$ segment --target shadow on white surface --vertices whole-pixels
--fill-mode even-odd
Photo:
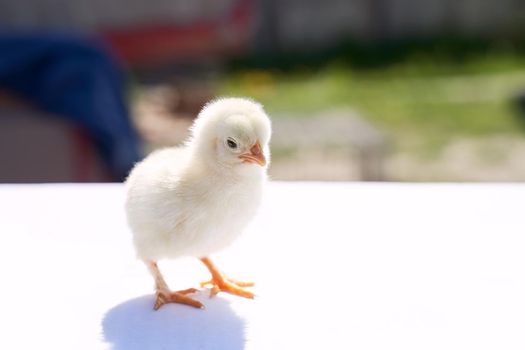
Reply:
[[[154,295],[144,296],[129,300],[110,309],[106,314],[102,322],[104,338],[111,346],[112,350],[153,349],[221,349],[236,350],[244,348],[245,340],[245,321],[233,311],[228,301],[218,296],[212,299],[200,293],[193,297],[204,303],[206,308],[201,310],[182,305],[169,304],[156,311],[152,309],[154,302]]]

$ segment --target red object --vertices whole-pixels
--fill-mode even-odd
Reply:
[[[240,54],[246,50],[251,30],[251,25],[253,21],[252,6],[252,0],[239,0],[233,7],[226,16],[216,19],[196,22],[188,25],[180,25],[167,23],[163,24],[152,24],[120,29],[111,29],[102,32],[102,37],[110,46],[118,58],[125,64],[132,67],[141,67],[177,61],[196,60],[203,56],[209,57]]]

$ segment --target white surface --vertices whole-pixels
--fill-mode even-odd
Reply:
[[[215,258],[217,264],[231,276],[256,282],[257,300],[248,300],[222,294],[210,300],[204,291],[195,297],[207,304],[204,311],[180,305],[167,305],[157,312],[152,311],[153,298],[152,281],[146,270],[134,257],[122,209],[123,189],[120,185],[0,185],[0,275],[3,281],[0,302],[1,349],[305,349],[525,349],[525,242],[523,217],[524,185],[446,185],[273,183],[269,189],[264,207],[246,235],[238,244]],[[196,259],[160,264],[173,289],[195,286],[207,277],[206,271]]]

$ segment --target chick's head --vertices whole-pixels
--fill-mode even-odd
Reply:
[[[207,104],[199,114],[192,129],[192,141],[198,154],[210,164],[214,166],[233,168],[258,167],[266,168],[269,162],[270,154],[268,145],[271,134],[271,122],[260,104],[244,98],[222,98]]]

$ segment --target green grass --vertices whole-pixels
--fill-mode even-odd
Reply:
[[[322,110],[341,107],[349,107],[357,111],[389,134],[398,147],[434,152],[438,151],[451,140],[460,137],[483,137],[497,134],[522,135],[524,130],[512,105],[512,98],[518,91],[525,91],[525,56],[521,54],[490,52],[458,60],[450,57],[432,57],[418,52],[400,61],[374,67],[358,67],[336,58],[329,63],[311,68],[300,66],[294,69],[264,69],[246,68],[236,69],[221,80],[219,89],[221,94],[250,96],[262,102],[269,112],[277,116],[288,112],[306,116]]]

